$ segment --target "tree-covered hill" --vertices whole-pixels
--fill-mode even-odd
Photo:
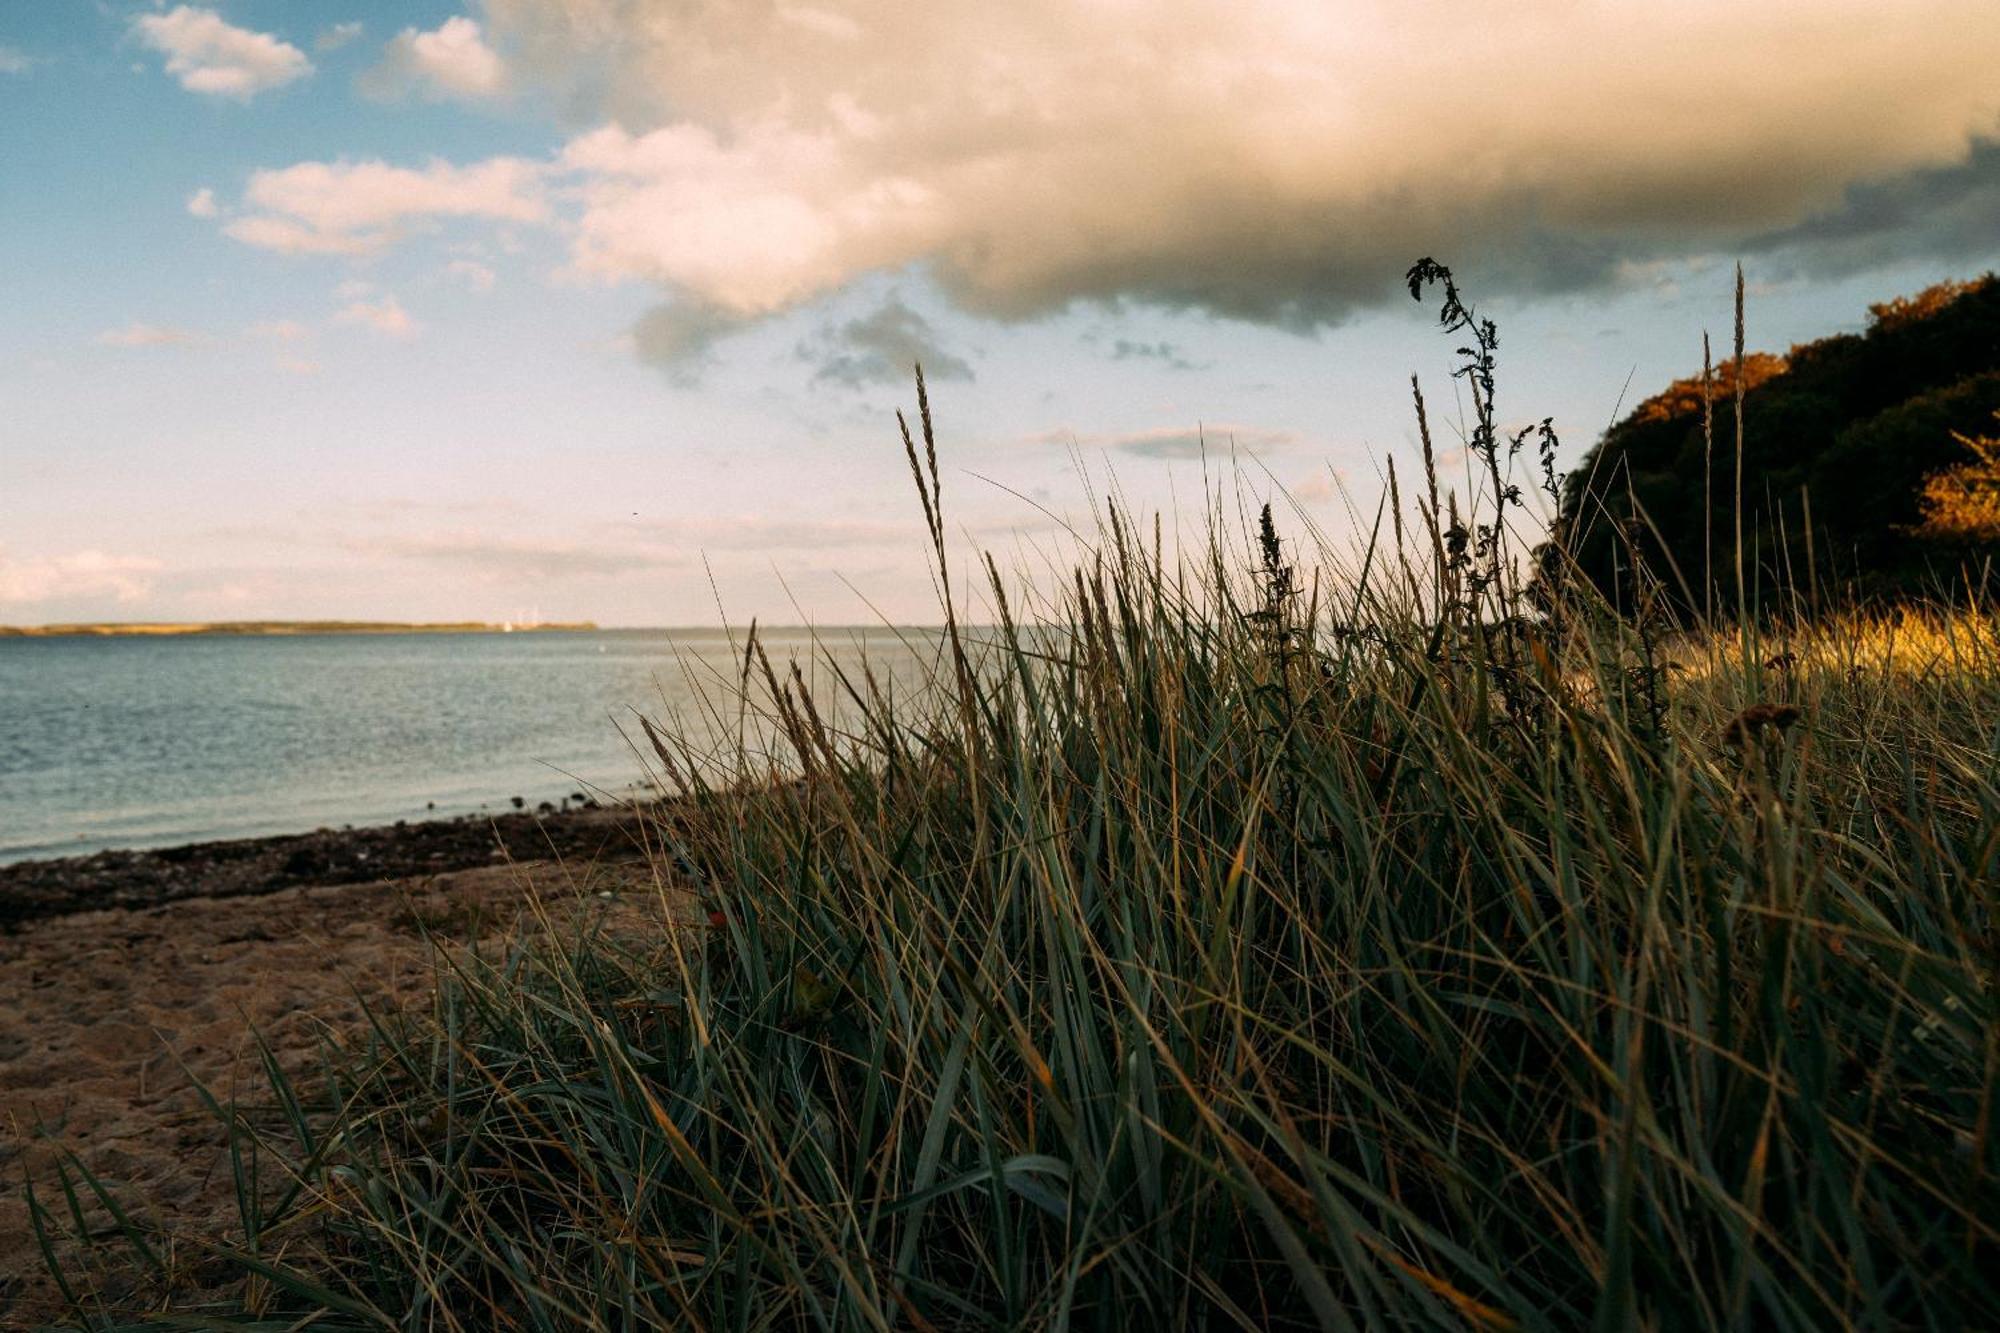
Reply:
[[[1976,281],[1943,283],[1914,296],[1870,307],[1869,328],[1796,346],[1783,356],[1754,354],[1744,357],[1744,438],[1741,474],[1745,580],[1754,604],[1778,586],[1810,587],[1833,597],[1877,597],[1961,581],[1969,560],[2000,549],[2000,533],[1975,524],[1926,522],[1944,495],[1990,495],[1979,452],[1960,437],[1991,435],[2000,404],[2000,277],[1990,274]],[[1735,599],[1736,364],[1725,360],[1709,379],[1684,379],[1642,403],[1611,429],[1566,481],[1561,527],[1580,572],[1622,605],[1631,604],[1634,558],[1655,572],[1676,600],[1726,607]],[[1712,430],[1704,431],[1705,399],[1712,401]]]

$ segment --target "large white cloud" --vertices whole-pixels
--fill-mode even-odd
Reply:
[[[1780,0],[1757,6],[1702,0],[1646,8],[1607,0],[1531,0],[1491,7],[1423,0],[1201,0],[1021,0],[1013,5],[907,5],[898,0],[827,0],[811,9],[740,0],[686,6],[633,0],[490,0],[490,26],[529,71],[625,124],[574,141],[564,159],[586,182],[577,258],[584,270],[666,282],[734,313],[752,313],[801,301],[871,268],[926,259],[962,303],[1000,315],[1030,314],[1082,297],[1132,296],[1260,319],[1313,323],[1391,290],[1404,266],[1426,250],[1479,263],[1493,278],[1546,287],[1597,281],[1633,253],[1728,242],[1835,205],[1849,184],[1962,160],[1973,136],[2000,128],[1993,78],[2000,9],[1988,0]]]
[[[697,355],[718,332],[813,300],[868,272],[924,264],[961,307],[999,317],[1026,317],[1080,300],[1134,300],[1305,328],[1390,296],[1411,260],[1432,252],[1478,275],[1479,286],[1554,291],[1611,280],[1631,261],[1751,244],[1843,207],[1853,187],[1961,168],[2000,124],[1993,74],[2000,10],[1991,0],[1690,1],[1648,8],[1605,0],[1522,0],[1499,8],[1426,0],[1023,0],[1007,5],[909,5],[900,0],[704,0],[487,0],[481,43],[505,52],[515,81],[538,84],[591,127],[537,169],[515,161],[401,174],[382,164],[307,164],[259,177],[231,234],[272,248],[355,252],[388,243],[399,219],[454,212],[526,220],[546,216],[537,179],[557,198],[578,274],[658,284],[671,304],[635,337],[661,357]],[[477,204],[450,203],[475,176]]]
[[[922,255],[941,235],[931,218],[939,204],[933,191],[909,176],[856,175],[840,137],[770,124],[726,142],[707,127],[679,124],[638,136],[611,125],[571,141],[561,164],[581,179],[583,206],[575,243],[575,266],[584,273],[613,278],[640,277],[687,291],[736,315],[764,314],[814,297],[869,269],[899,264]]]
[[[132,31],[142,42],[166,56],[166,68],[188,91],[246,101],[261,92],[287,84],[311,74],[314,67],[300,49],[276,37],[231,25],[213,10],[182,5],[164,13],[139,15],[132,18]]]

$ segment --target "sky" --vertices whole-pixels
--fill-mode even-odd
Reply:
[[[1501,329],[1499,415],[1510,424],[1552,417],[1572,463],[1624,408],[1699,364],[1703,331],[1727,340],[1733,264],[1745,265],[1754,349],[1863,328],[1867,304],[2000,265],[2000,10],[1991,0],[1683,0],[1668,6],[1594,0],[1060,0],[914,5],[886,0],[214,0],[0,0],[0,623],[293,618],[591,620],[608,625],[934,621],[922,526],[895,423],[921,359],[933,393],[947,521],[958,543],[1030,565],[1104,489],[1185,525],[1212,489],[1338,536],[1375,505],[1389,459],[1407,479],[1418,466],[1408,377],[1424,380],[1450,480],[1463,477],[1450,341],[1401,282],[1414,259],[1436,255]]]

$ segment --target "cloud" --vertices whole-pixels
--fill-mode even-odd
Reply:
[[[1114,342],[1112,353],[1114,360],[1149,360],[1158,362],[1170,369],[1184,371],[1200,368],[1186,357],[1178,346],[1167,341],[1147,342],[1119,338]]]
[[[0,604],[27,604],[66,598],[99,598],[108,596],[122,603],[144,598],[153,585],[149,576],[162,568],[160,561],[141,557],[111,555],[93,548],[66,555],[15,560],[0,549]]]
[[[313,329],[299,321],[286,319],[260,322],[249,327],[246,331],[250,336],[278,344],[275,362],[278,369],[292,376],[309,376],[319,373],[321,364],[305,353],[303,345],[312,337]]]
[[[870,384],[901,384],[911,379],[914,364],[921,363],[928,380],[970,380],[974,374],[967,362],[939,347],[931,324],[894,295],[871,314],[822,330],[816,338],[800,345],[796,352],[801,359],[816,364],[815,380],[829,381],[855,388]]]
[[[298,255],[364,255],[383,248],[393,238],[387,230],[363,235],[318,231],[294,220],[266,215],[236,218],[223,228],[225,234],[246,244],[280,253]]]
[[[245,243],[283,253],[360,255],[378,251],[393,242],[409,224],[447,218],[479,218],[509,222],[539,222],[548,215],[539,168],[523,159],[499,157],[461,168],[435,160],[420,168],[395,167],[380,161],[307,162],[252,174],[244,194],[244,206],[255,212],[228,222],[224,233]]]
[[[367,255],[445,217],[552,226],[569,244],[572,277],[655,285],[663,298],[631,331],[637,354],[685,379],[727,333],[818,300],[872,273],[920,270],[961,310],[1002,319],[1032,318],[1080,303],[1139,303],[1310,331],[1403,295],[1400,274],[1422,253],[1446,259],[1482,293],[1551,294],[1632,282],[1653,263],[1758,247],[1801,264],[1877,264],[1901,243],[1986,255],[1995,108],[1990,53],[2000,47],[2000,9],[1987,0],[1776,0],[1761,6],[1698,0],[1643,11],[1576,0],[1519,0],[1500,19],[1433,0],[1251,0],[1224,8],[1177,0],[1025,0],[1010,6],[908,6],[888,0],[707,4],[667,14],[654,0],[485,0],[482,17],[399,34],[388,61],[428,95],[535,84],[588,126],[547,161],[498,158],[463,165],[308,162],[254,176],[228,235],[290,254]],[[1128,353],[1174,367],[1179,349],[1132,341]],[[879,375],[866,347],[830,377]],[[1897,206],[1906,183],[1940,208]]]
[[[1702,0],[1644,10],[1570,0],[1525,0],[1490,15],[1431,0],[1247,0],[1234,6],[1038,0],[1000,7],[824,0],[812,7],[706,4],[665,19],[651,0],[488,0],[488,27],[516,69],[606,123],[572,141],[560,161],[577,188],[576,268],[609,280],[646,280],[746,319],[796,307],[870,272],[923,264],[962,308],[1004,318],[1030,317],[1078,302],[1131,300],[1301,328],[1337,322],[1358,308],[1397,297],[1399,275],[1418,254],[1437,253],[1490,291],[1556,292],[1618,282],[1628,260],[1722,250],[1836,207],[1849,185],[1963,163],[1972,137],[1995,129],[1991,53],[2000,47],[2000,9],[1987,0],[1777,0],[1761,6]]]
[[[188,213],[196,218],[207,219],[215,218],[220,212],[212,189],[208,187],[201,187],[188,198],[185,206]]]
[[[1837,205],[1794,226],[1769,231],[1746,242],[1746,251],[1773,254],[1780,262],[1816,275],[1843,276],[1902,260],[1926,258],[1953,263],[1992,263],[2000,253],[1995,219],[2000,219],[2000,138],[1976,142],[1964,163],[1916,171],[1891,180],[1851,185]]]
[[[428,535],[349,539],[340,544],[354,553],[467,568],[494,580],[521,578],[547,579],[583,575],[613,575],[663,568],[679,568],[687,563],[684,553],[627,543],[589,544],[569,541],[491,537],[472,530]]]
[[[142,14],[131,19],[132,31],[143,43],[166,56],[166,69],[188,91],[246,102],[259,93],[288,84],[313,73],[313,66],[301,50],[274,36],[232,26],[212,10],[181,5],[163,14]]]
[[[334,321],[340,324],[363,326],[388,337],[406,339],[414,336],[420,327],[408,314],[393,295],[387,295],[378,301],[354,300],[335,314]]]
[[[1301,504],[1315,505],[1330,502],[1341,494],[1340,475],[1323,468],[1305,476],[1284,490],[1291,500]]]
[[[698,381],[716,342],[743,327],[746,321],[705,303],[684,298],[660,303],[643,314],[630,330],[631,345],[638,359],[666,372],[677,383],[687,387]]]
[[[1151,459],[1174,460],[1208,457],[1225,458],[1233,452],[1259,455],[1297,444],[1299,436],[1293,431],[1218,423],[1191,428],[1172,426],[1125,432],[1081,434],[1063,427],[1031,435],[1023,442],[1034,445],[1058,444],[1091,450],[1116,451]]]
[[[552,538],[499,535],[470,526],[417,533],[350,535],[331,538],[336,545],[354,554],[468,570],[490,581],[609,577],[661,570],[699,569],[701,552],[763,554],[774,551],[821,552],[836,549],[904,549],[921,536],[918,523],[848,518],[785,517],[760,512],[689,517],[668,522],[631,521],[608,525],[580,538]],[[440,505],[384,506],[380,517],[393,520],[402,512],[436,512]]]
[[[782,22],[794,25],[803,31],[841,43],[848,43],[860,40],[864,34],[861,24],[851,17],[832,9],[780,3],[776,8],[775,15]]]
[[[31,57],[10,45],[0,44],[0,75],[12,75],[26,73],[37,62]]]
[[[137,348],[187,344],[202,341],[202,335],[186,329],[148,324],[136,320],[123,327],[103,332],[94,340],[101,346],[123,348]]]
[[[504,60],[485,42],[478,22],[456,15],[431,32],[408,27],[388,43],[381,61],[362,75],[356,84],[365,95],[382,100],[394,100],[418,91],[428,100],[481,100],[502,96],[509,86]]]
[[[912,178],[901,176],[849,181],[836,141],[780,126],[751,132],[728,144],[707,127],[683,124],[636,136],[613,124],[573,139],[564,150],[560,167],[577,178],[582,207],[573,247],[573,264],[581,274],[612,280],[639,278],[687,292],[707,304],[745,318],[774,313],[835,289],[863,271],[889,267],[919,256],[931,191]]]
[[[330,52],[346,45],[360,37],[364,30],[364,24],[358,21],[349,21],[335,24],[323,30],[315,37],[314,46],[317,51]]]
[[[451,261],[446,268],[447,273],[463,282],[469,290],[479,293],[491,292],[498,279],[493,269],[482,263],[472,260],[460,259]]]
[[[670,523],[629,523],[624,526],[666,544],[679,547],[691,553],[699,550],[724,551],[816,550],[857,547],[906,547],[912,539],[913,524],[859,519],[798,518],[756,514],[684,518]]]

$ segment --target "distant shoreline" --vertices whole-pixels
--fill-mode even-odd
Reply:
[[[267,636],[421,633],[504,633],[593,632],[600,628],[593,622],[570,622],[524,624],[473,622],[438,622],[414,623],[350,621],[243,621],[239,622],[120,622],[53,624],[37,626],[0,626],[0,638],[90,637]]]

